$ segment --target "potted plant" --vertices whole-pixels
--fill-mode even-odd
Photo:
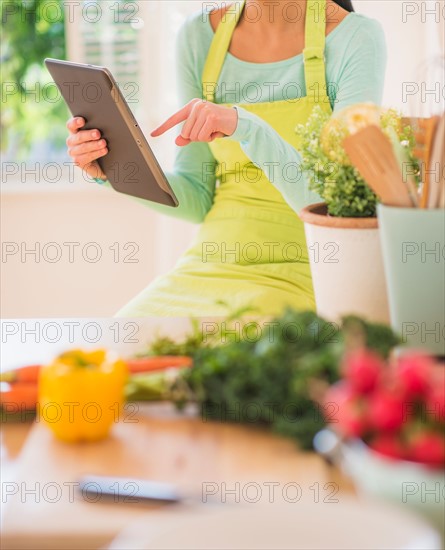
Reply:
[[[343,363],[341,380],[329,388],[325,395],[325,410],[332,413],[327,420],[338,438],[337,456],[347,473],[351,475],[359,492],[385,499],[414,510],[427,518],[445,536],[445,368],[431,357],[419,352],[409,351],[388,363],[372,351],[360,349],[348,353]]]
[[[343,146],[343,140],[365,126],[375,125],[399,141],[410,152],[415,144],[409,127],[402,127],[402,118],[393,110],[382,110],[371,103],[352,105],[331,117],[321,107],[316,106],[306,124],[297,126],[297,131],[301,138],[302,168],[308,176],[310,190],[316,192],[325,202],[308,205],[299,214],[304,223],[318,314],[330,320],[337,320],[346,314],[356,314],[378,322],[389,322],[388,304],[376,213],[378,199],[351,162]]]

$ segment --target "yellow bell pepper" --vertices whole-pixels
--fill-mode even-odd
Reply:
[[[93,351],[72,350],[59,356],[50,364],[41,369],[39,380],[39,409],[40,417],[53,432],[58,439],[68,442],[94,441],[106,438],[114,422],[118,421],[123,405],[125,384],[127,379],[127,367],[124,361],[116,357],[111,353],[101,349]]]

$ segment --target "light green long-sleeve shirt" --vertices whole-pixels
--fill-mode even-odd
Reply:
[[[377,21],[356,13],[351,13],[326,37],[326,75],[331,106],[335,111],[356,103],[369,101],[377,104],[381,103],[386,61],[386,44],[381,26]],[[242,61],[228,52],[218,83],[215,99],[217,103],[242,103],[298,99],[306,95],[302,53],[286,60],[270,63],[254,63]],[[165,174],[179,201],[179,207],[173,208],[160,205],[141,199],[135,199],[159,212],[197,223],[201,223],[212,206],[217,177],[209,177],[209,167],[216,162],[207,143],[192,143],[187,146],[178,148],[173,171]],[[177,54],[178,95],[181,106],[192,99],[202,97],[202,73],[210,45],[214,35],[209,19],[199,13],[188,18],[180,30],[177,42]],[[238,141],[248,158],[268,174],[268,166],[277,166],[301,161],[300,153],[278,135],[276,131],[259,117],[238,107],[238,127],[230,139]],[[273,183],[296,213],[300,210],[299,198],[301,194],[293,185],[305,185],[303,178],[292,184],[274,173]],[[206,174],[203,178],[202,166],[206,166]]]

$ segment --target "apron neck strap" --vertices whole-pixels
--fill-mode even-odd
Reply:
[[[307,0],[305,27],[305,47],[303,51],[306,92],[306,97],[313,97],[316,99],[321,96],[325,97],[326,93],[325,57],[326,27],[326,0]]]
[[[207,57],[202,76],[203,94],[203,99],[214,103],[218,79],[222,69],[226,55],[228,51],[232,37],[234,31],[244,8],[245,0],[240,0],[231,4],[223,16],[215,32]]]
[[[326,17],[326,0],[307,0],[305,24],[305,47],[303,51],[306,89],[306,95],[317,97],[326,94],[325,59],[324,55],[325,45]],[[214,102],[217,84],[232,37],[234,31],[242,13],[246,0],[238,0],[231,4],[223,16],[215,32],[206,60],[202,76],[202,96],[206,101]]]

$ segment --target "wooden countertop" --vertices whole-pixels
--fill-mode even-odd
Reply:
[[[70,445],[56,441],[46,426],[38,422],[34,424],[17,463],[15,486],[11,485],[6,499],[2,543],[3,548],[28,548],[63,549],[98,548],[108,543],[128,524],[157,506],[139,503],[88,502],[75,487],[81,475],[90,474],[129,477],[171,482],[200,503],[203,491],[216,492],[212,499],[215,503],[223,500],[224,486],[228,490],[225,500],[229,503],[238,497],[228,493],[239,483],[240,499],[250,499],[248,491],[255,483],[261,489],[262,499],[269,499],[270,483],[275,483],[274,498],[282,500],[284,487],[288,483],[295,484],[288,487],[289,498],[294,498],[294,493],[300,486],[302,499],[313,500],[316,489],[321,499],[339,498],[346,493],[351,494],[351,486],[337,471],[326,466],[323,460],[315,454],[299,451],[293,441],[276,436],[255,427],[206,422],[190,413],[182,415],[176,412],[170,404],[143,406],[131,422],[119,422],[114,426],[112,436],[102,442],[77,445]]]

